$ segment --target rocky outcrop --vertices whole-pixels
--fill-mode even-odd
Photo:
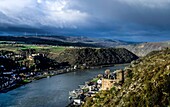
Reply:
[[[132,61],[133,60],[138,59],[138,57],[129,51],[125,49],[121,48],[102,48],[98,49],[94,48],[84,48],[78,49],[74,48],[76,49],[68,49],[61,53],[60,54],[56,59],[60,62],[69,62],[70,65],[80,65],[95,66],[106,65],[115,64],[128,63]]]

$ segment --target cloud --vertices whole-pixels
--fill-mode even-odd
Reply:
[[[84,12],[82,12],[78,10],[69,8],[69,2],[72,2],[67,0],[68,1],[61,0],[63,1],[45,1],[45,3],[43,3],[44,12],[46,13],[46,18],[53,26],[57,26],[58,24],[58,27],[63,28],[65,27],[78,28],[76,27],[82,24],[84,24],[87,22],[85,22],[88,17],[88,16],[89,15]]]
[[[157,34],[161,34],[166,35],[160,32],[169,32],[170,28],[170,0],[0,0],[0,26],[5,28],[6,27],[11,27],[11,26],[31,28],[41,29],[43,30],[50,29],[54,32],[59,32],[62,28],[62,32],[66,31],[71,32],[80,32],[80,34],[89,35],[101,35],[105,36],[106,35],[110,36],[111,35],[116,37],[118,35],[125,35],[129,36],[134,34],[135,36],[140,35],[140,37],[148,37],[149,34],[159,36],[151,32],[155,31],[160,33]],[[67,30],[71,29],[75,31]]]
[[[86,13],[83,13],[78,10],[68,8],[69,2],[71,1],[65,0],[36,0],[38,1],[32,0],[13,0],[11,3],[11,0],[2,0],[4,1],[0,1],[0,12],[2,13],[0,16],[1,17],[0,22],[2,23],[6,23],[16,25],[26,25],[34,27],[47,26],[60,28],[67,27],[76,28],[77,25],[81,25],[81,23],[86,23],[84,22],[88,16]],[[2,17],[8,17],[9,20],[4,21],[4,18]]]
[[[126,22],[126,24],[132,23],[134,24],[149,25],[158,27],[164,25],[170,25],[170,21],[167,20],[170,18],[170,12],[169,14],[170,6],[169,8],[170,0],[154,0],[150,1],[146,0],[92,0],[94,1],[88,0],[73,0],[75,1],[67,0],[11,0],[1,0],[0,3],[0,12],[10,19],[9,23],[20,24],[34,26],[38,25],[37,24],[46,26],[61,27],[59,28],[67,27],[71,27],[75,28],[81,26],[85,26],[89,24],[104,24],[109,26],[113,26],[118,23]]]
[[[152,8],[164,8],[168,6],[169,6],[170,2],[169,0],[120,0],[118,1],[124,2],[130,5],[135,5],[147,7]]]

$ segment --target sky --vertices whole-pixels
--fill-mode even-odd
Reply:
[[[165,41],[170,40],[170,0],[0,0],[0,35],[17,35],[36,34],[55,35],[78,36],[85,36],[97,38],[108,38],[129,41],[144,41],[148,42],[153,41]]]

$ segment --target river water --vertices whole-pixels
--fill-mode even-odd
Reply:
[[[68,98],[69,94],[69,91],[76,89],[79,85],[83,85],[85,81],[87,81],[91,79],[100,73],[105,73],[103,72],[107,69],[111,69],[112,71],[117,69],[121,69],[128,65],[115,65],[117,66],[98,69],[94,69],[81,71],[73,72],[68,73],[54,76],[50,78],[46,78],[39,80],[33,82],[20,87],[7,93],[0,93],[0,107],[65,107],[69,102]]]

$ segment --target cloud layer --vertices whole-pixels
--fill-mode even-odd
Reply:
[[[11,0],[4,0],[0,1],[0,18],[1,16],[0,22],[5,24],[14,25],[14,26],[19,25],[17,26],[23,25],[35,27],[39,27],[46,26],[61,28],[67,27],[72,28],[76,27],[77,22],[83,23],[86,19],[87,18],[87,14],[85,13],[83,13],[78,10],[74,10],[70,8],[68,8],[69,4],[69,1],[61,0],[18,0],[13,0],[11,3]]]
[[[161,37],[160,35],[164,36],[168,39],[170,39],[167,35],[169,35],[170,25],[170,0],[0,0],[0,26],[2,30],[7,29],[11,27],[28,28],[35,29],[40,29],[43,31],[49,29],[54,33],[58,33],[63,32],[61,33],[76,35],[77,34],[102,36],[102,37],[106,36],[112,38],[116,38],[124,39],[131,38],[135,40],[139,38],[153,36],[157,37],[157,39]]]

